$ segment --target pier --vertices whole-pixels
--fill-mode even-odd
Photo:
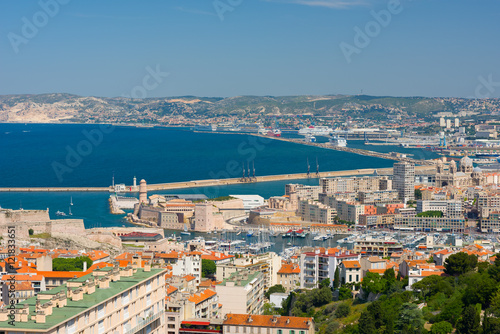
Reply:
[[[341,177],[371,175],[377,172],[378,175],[392,175],[392,168],[380,168],[378,169],[362,169],[324,172],[320,172],[314,177],[307,173],[287,174],[278,175],[256,176],[253,182],[268,182],[290,180],[308,179],[310,178]],[[200,180],[190,181],[155,184],[148,184],[147,187],[148,192],[176,189],[202,187],[223,186],[237,184],[247,184],[239,177],[237,178]],[[11,187],[6,188],[0,188],[0,192],[113,192],[111,187],[32,187],[23,187],[19,188]],[[416,166],[415,171],[424,171],[432,169],[428,166]]]

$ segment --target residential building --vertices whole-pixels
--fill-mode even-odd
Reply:
[[[290,194],[296,193],[299,199],[304,200],[318,200],[319,193],[320,193],[322,189],[321,186],[314,186],[299,184],[288,184],[286,185],[285,186],[285,195],[290,196]]]
[[[425,217],[410,217],[396,216],[394,223],[394,229],[404,230],[423,231],[435,231],[440,232],[445,231],[464,232],[465,226],[465,218],[453,218]]]
[[[399,192],[396,190],[380,190],[378,191],[374,191],[366,192],[362,191],[358,192],[359,200],[362,204],[378,205],[379,204],[400,203],[399,196]]]
[[[264,294],[264,277],[263,273],[246,269],[232,274],[215,287],[219,300],[222,305],[220,312],[221,315],[232,313],[258,314],[262,313]]]
[[[318,223],[325,224],[333,224],[336,214],[336,210],[323,204],[309,199],[310,200],[299,200],[299,207],[297,212],[300,217],[305,221]]]
[[[428,211],[441,211],[444,217],[453,218],[458,218],[463,217],[463,201],[453,200],[445,200],[441,201],[433,200],[417,200],[417,205],[416,209],[417,213],[420,213]]]
[[[400,200],[406,203],[410,200],[414,200],[415,171],[415,167],[414,164],[406,162],[399,162],[394,164],[393,169],[393,188],[398,191]]]
[[[283,263],[280,269],[277,274],[278,276],[278,280],[277,284],[282,285],[286,290],[287,293],[299,287],[300,283],[300,268],[297,264],[291,263]]]
[[[342,261],[339,267],[339,271],[340,283],[342,285],[352,283],[357,283],[361,282],[362,277],[361,272],[361,266],[359,261],[355,260],[353,261]]]
[[[315,329],[314,322],[312,318],[293,317],[285,316],[259,315],[237,314],[227,314],[223,322],[223,333],[228,334],[255,333],[268,334],[315,334]]]
[[[63,333],[93,333],[97,334],[112,333],[150,333],[154,334],[166,332],[164,318],[165,302],[165,269],[153,269],[147,264],[144,269],[128,267],[124,268],[112,267],[105,267],[85,276],[67,281],[66,285],[47,291],[39,292],[37,296],[29,299],[22,304],[16,305],[15,318],[15,327],[9,324],[8,309],[0,309],[0,331],[11,333],[20,333],[33,332],[50,334]]]
[[[402,252],[403,247],[397,240],[389,238],[379,239],[371,236],[367,236],[367,237],[355,240],[353,251],[360,254],[364,256],[370,256],[372,255],[385,257],[395,252]]]

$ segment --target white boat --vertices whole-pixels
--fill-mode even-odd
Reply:
[[[58,216],[67,216],[67,214],[61,211],[56,211],[55,215],[56,214]]]
[[[298,133],[300,135],[317,135],[328,136],[333,130],[333,129],[326,126],[309,126],[311,127],[306,127],[299,130]]]
[[[305,136],[306,141],[308,142],[312,142],[312,143],[316,142],[316,137],[310,134],[309,134]]]
[[[183,231],[179,234],[184,235],[192,235],[190,234],[192,233],[188,232],[187,225],[184,225],[184,231]]]
[[[331,138],[330,137],[329,141],[332,146],[341,147],[346,147],[347,143],[346,139],[342,137],[335,136]]]
[[[215,131],[217,130],[217,126],[215,125],[195,125],[194,127],[194,131]]]

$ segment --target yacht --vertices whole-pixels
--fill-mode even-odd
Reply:
[[[330,137],[329,141],[331,145],[338,147],[346,147],[347,143],[346,139],[342,137],[335,136],[331,138]]]

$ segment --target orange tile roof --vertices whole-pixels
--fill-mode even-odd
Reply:
[[[342,264],[345,268],[361,268],[359,261],[343,261]]]
[[[31,283],[27,281],[23,281],[25,282],[17,282],[15,283],[15,287],[14,291],[19,291],[34,290],[34,289]]]
[[[302,329],[307,330],[313,322],[313,318],[297,317],[291,317],[287,316],[275,317],[271,315],[259,315],[237,314],[232,314],[230,313],[226,315],[226,318],[223,323],[225,325],[233,325],[255,327],[287,328],[288,329]]]
[[[216,292],[210,289],[207,289],[197,295],[196,293],[192,295],[187,299],[191,302],[198,304],[216,295]]]
[[[178,290],[178,288],[174,286],[170,285],[168,285],[166,289],[166,294],[169,295]]]
[[[233,255],[227,255],[223,253],[219,252],[213,252],[213,251],[208,254],[202,254],[201,258],[203,259],[215,261],[226,260],[224,259],[232,258],[235,256]]]
[[[7,275],[3,275],[2,277],[2,281],[7,281],[9,280],[11,276],[15,276],[15,280],[18,281],[40,281],[44,280],[44,276],[40,275],[24,275],[14,274],[11,274]]]
[[[298,274],[300,273],[300,269],[298,265],[289,263],[285,263],[284,265],[283,263],[278,273],[279,274]]]
[[[188,282],[193,280],[197,278],[196,277],[191,275],[187,275],[182,278],[186,279],[187,282],[188,280]]]

